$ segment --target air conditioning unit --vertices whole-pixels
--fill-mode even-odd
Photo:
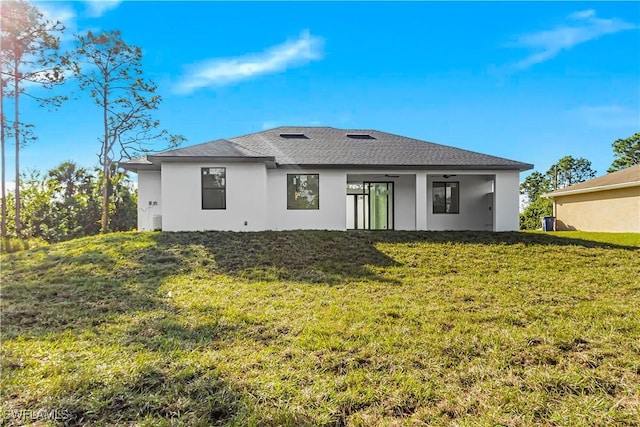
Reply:
[[[162,230],[162,216],[158,214],[154,215],[153,215],[151,223],[151,229],[154,231],[158,231]]]

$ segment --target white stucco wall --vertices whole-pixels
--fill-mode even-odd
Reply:
[[[519,231],[519,171],[498,171],[495,175],[495,201],[494,212],[495,224],[494,231]]]
[[[153,226],[152,222],[154,216],[162,214],[161,181],[161,175],[160,171],[138,171],[138,218],[137,227],[139,231],[145,231],[152,230]]]
[[[395,195],[394,200],[395,230],[416,230],[416,185],[415,176],[411,175],[402,175],[398,178],[393,178]]]
[[[427,193],[427,230],[493,230],[493,217],[491,203],[491,198],[493,175],[467,175],[451,171],[455,176],[444,178],[447,173],[440,173],[428,176]],[[433,182],[459,182],[459,214],[433,213]]]
[[[163,206],[162,214],[163,230],[172,231],[222,230],[237,231],[255,231],[265,229],[265,214],[267,197],[266,190],[266,166],[261,163],[252,164],[238,163],[176,163],[164,162],[162,166],[162,184]],[[214,210],[202,210],[201,183],[201,171],[202,167],[226,167],[226,209]]]
[[[393,181],[395,192],[394,222],[396,230],[486,230],[505,231],[518,230],[519,171],[385,171],[381,174],[400,176],[380,178],[381,171],[269,169],[262,163],[176,163],[164,162],[161,171],[140,171],[138,175],[139,206],[138,213],[138,230],[152,230],[153,215],[162,214],[162,229],[168,231],[223,230],[242,231],[308,229],[346,230],[346,188],[347,178],[352,181]],[[287,173],[319,173],[319,210],[287,210]],[[201,167],[226,167],[226,210],[203,210],[201,206]],[[432,181],[455,181],[460,183],[460,214],[433,214],[432,199]],[[442,176],[448,174],[457,175],[446,179]]]
[[[415,215],[416,230],[428,230],[427,221],[427,198],[428,194],[427,187],[427,175],[425,171],[416,172],[415,179],[415,204],[416,208]]]
[[[270,169],[267,172],[267,182],[268,204],[266,211],[266,229],[279,230],[312,229],[346,230],[346,171],[332,170]],[[287,209],[287,174],[314,174],[319,173],[319,210],[299,210]]]

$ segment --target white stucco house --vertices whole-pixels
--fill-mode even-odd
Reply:
[[[373,130],[348,130],[329,127],[281,127],[229,139],[223,139],[133,159],[119,165],[138,174],[138,229],[176,231],[217,230],[247,231],[309,229],[345,230],[354,229],[382,230],[471,230],[513,231],[519,228],[519,173],[534,167],[529,164]]]

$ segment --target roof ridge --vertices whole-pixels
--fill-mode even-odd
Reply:
[[[301,129],[301,128],[324,129],[338,129],[330,126],[299,126],[283,125],[272,128],[266,129],[260,130],[262,131],[251,132],[244,134],[232,137],[231,140],[247,137],[253,135],[265,133],[273,131],[284,128],[297,128]]]
[[[170,153],[174,153],[185,149],[192,149],[198,147],[199,147],[220,141],[230,142],[232,142],[224,138],[221,138],[217,139],[200,143],[183,147],[176,148],[171,150],[164,151],[154,154],[149,154],[153,156],[156,155],[165,155]]]
[[[416,138],[404,136],[388,132],[382,131],[372,130],[375,132],[391,135],[395,137],[411,140],[417,142],[430,144],[445,148],[457,150],[472,154],[495,158],[495,159],[506,160],[506,161],[519,163],[523,165],[529,165],[533,168],[533,165],[526,163],[517,161],[503,157],[471,150],[450,145],[425,140],[421,140]]]
[[[238,151],[242,155],[246,157],[273,157],[271,156],[260,152],[252,148],[247,147],[229,139],[223,138],[215,140],[166,151],[151,156],[154,157],[171,157],[185,152],[192,151],[209,146],[222,143],[227,146],[231,146],[232,149]]]
[[[224,140],[235,146],[255,154],[259,156],[269,157],[273,157],[271,155],[261,152],[257,151],[256,149],[247,147],[244,145],[239,143],[239,142],[232,140]]]

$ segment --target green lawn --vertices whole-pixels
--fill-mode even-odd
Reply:
[[[569,426],[640,425],[640,234],[545,233],[311,232],[241,233],[122,233],[81,239],[2,255],[1,390],[2,418],[7,426],[32,422],[74,425],[329,425],[434,425],[485,426],[564,425]]]

